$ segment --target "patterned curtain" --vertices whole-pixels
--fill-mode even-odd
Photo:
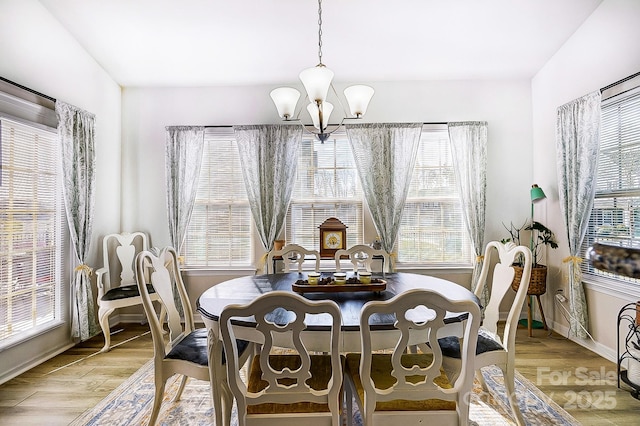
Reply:
[[[204,143],[204,127],[198,126],[171,126],[166,128],[165,162],[167,185],[167,204],[169,228],[171,243],[179,255],[193,208],[197,191],[198,181],[202,159]]]
[[[579,251],[585,235],[594,200],[600,137],[601,97],[599,90],[559,107],[557,113],[556,133],[559,201],[566,225],[570,256],[562,260],[567,266],[569,284],[570,320],[570,330],[576,337],[587,338],[586,330],[588,322],[587,308],[581,275]]]
[[[465,223],[473,244],[476,256],[471,283],[472,290],[476,290],[483,262],[484,233],[485,229],[486,183],[487,148],[487,122],[461,122],[448,124],[449,137],[452,149],[454,169],[460,192]],[[482,306],[486,306],[489,299],[489,289],[486,285],[480,298]]]
[[[71,239],[77,259],[72,290],[72,314],[71,335],[73,339],[85,340],[95,335],[98,329],[95,319],[94,302],[91,283],[92,270],[85,262],[90,246],[95,193],[95,116],[71,105],[57,100],[55,107],[58,120],[58,134],[61,145],[64,201]]]
[[[299,148],[302,136],[302,127],[298,125],[256,125],[254,126],[235,126],[234,129],[243,172],[243,176],[253,218],[263,246],[268,253],[273,247],[274,241],[279,234],[284,223],[295,182]],[[262,269],[264,261],[264,256],[257,268]]]
[[[362,124],[345,126],[363,188],[364,194],[384,250],[391,254],[391,272],[395,269],[394,264],[395,254],[393,250],[395,244],[408,191],[411,177],[419,144],[422,127],[422,123],[411,123],[407,124]]]

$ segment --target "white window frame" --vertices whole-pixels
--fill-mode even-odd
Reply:
[[[586,259],[588,248],[595,242],[627,247],[640,248],[640,221],[638,221],[638,209],[640,209],[640,172],[633,176],[634,183],[614,188],[604,184],[612,181],[612,168],[605,166],[610,163],[602,159],[598,165],[608,170],[599,173],[600,180],[596,185],[596,192],[588,229],[581,248],[582,257]],[[624,81],[622,87],[613,87],[614,94],[607,96],[603,90],[600,155],[609,158],[619,152],[619,165],[620,175],[619,182],[625,182],[624,176],[631,172],[624,165],[637,165],[639,161],[624,162],[636,155],[640,155],[640,76],[636,78]],[[606,293],[617,297],[640,296],[640,280],[597,270],[586,261],[581,263],[583,279],[588,285]],[[624,114],[619,114],[617,110],[621,104],[631,105],[632,101],[633,109]],[[638,207],[631,209],[625,207],[632,204]],[[616,145],[625,149],[617,152]]]

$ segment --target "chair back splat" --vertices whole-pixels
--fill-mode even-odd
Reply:
[[[473,301],[453,301],[434,291],[423,289],[411,289],[388,300],[368,302],[362,309],[360,322],[362,354],[348,354],[345,380],[347,384],[347,413],[353,395],[359,407],[365,426],[399,424],[407,425],[428,424],[444,424],[467,425],[469,412],[469,400],[473,379],[473,358],[476,348],[477,334],[480,322],[480,307]],[[443,356],[438,344],[438,338],[459,333],[459,328],[447,326],[444,321],[446,313],[468,313],[468,318],[463,324],[462,356],[465,361],[459,365],[454,375],[444,371]],[[395,317],[395,330],[384,333],[371,331],[370,318],[381,315]],[[411,348],[419,342],[429,342],[421,352],[410,353]]]
[[[360,270],[365,270],[372,273],[372,266],[375,260],[374,256],[381,259],[383,263],[383,272],[387,271],[392,272],[391,267],[390,256],[385,250],[379,249],[374,249],[367,245],[361,244],[353,246],[346,250],[342,249],[337,251],[335,254],[336,271],[341,271],[341,259],[347,257],[352,264],[354,273]]]
[[[283,263],[283,268],[284,272],[290,272],[292,267],[296,266],[297,272],[302,272],[305,259],[309,261],[310,257],[315,259],[315,271],[319,273],[320,267],[320,255],[318,250],[310,250],[296,244],[288,244],[280,250],[274,250],[270,251],[267,257],[266,268],[267,273],[276,273],[275,268],[274,259],[281,259]]]
[[[229,305],[222,311],[220,318],[220,332],[222,336],[225,352],[228,356],[227,369],[230,389],[237,402],[239,425],[263,424],[286,425],[332,425],[337,426],[341,424],[342,378],[342,358],[339,352],[341,315],[337,304],[331,300],[311,301],[291,292],[274,291],[263,295],[247,305]],[[256,343],[259,349],[250,364],[248,373],[243,376],[240,372],[237,353],[232,342],[239,337]],[[307,318],[313,315],[329,315],[332,319],[331,326],[324,332],[315,330],[305,333]],[[233,325],[252,315],[257,323],[256,329]]]

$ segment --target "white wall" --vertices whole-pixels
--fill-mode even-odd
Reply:
[[[565,228],[558,201],[555,137],[556,109],[565,103],[606,86],[630,75],[640,71],[640,0],[605,0],[532,80],[534,161],[533,166],[534,179],[545,191],[549,199],[538,207],[541,217],[560,238],[560,249],[549,252],[550,277],[547,295],[543,296],[547,313],[551,313],[558,329],[566,327],[566,322],[557,309],[552,309],[552,296],[557,288],[566,288],[561,273],[562,259],[569,254]],[[615,360],[616,340],[615,326],[617,314],[621,306],[636,299],[639,295],[607,294],[588,285],[586,293],[590,317],[590,331],[597,343],[586,341],[582,343]]]
[[[489,144],[487,199],[487,241],[507,237],[502,223],[523,223],[529,215],[529,189],[532,182],[531,151],[532,135],[530,82],[526,80],[512,81],[433,81],[392,83],[370,82],[376,90],[365,121],[378,122],[437,122],[479,120],[488,120]],[[167,88],[123,88],[123,183],[123,229],[142,230],[151,234],[152,245],[159,246],[169,244],[169,239],[165,204],[164,161],[165,125],[221,125],[275,123],[279,119],[269,97],[270,86],[247,87]],[[220,281],[220,276],[191,276],[186,280],[191,295],[194,299],[206,288]],[[457,274],[448,276],[459,282],[464,280]]]
[[[120,88],[104,71],[36,0],[1,0],[0,5],[0,76],[47,95],[82,108],[96,115],[96,154],[97,158],[96,199],[92,244],[89,260],[90,265],[96,265],[100,235],[120,228],[120,180],[121,96]],[[71,344],[69,323],[69,297],[68,290],[63,296],[63,311],[66,322],[64,326],[19,345],[0,352],[0,382]]]

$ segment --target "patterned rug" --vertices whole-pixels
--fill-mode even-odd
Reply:
[[[152,360],[150,361],[93,408],[86,412],[73,422],[71,426],[98,425],[136,426],[147,425],[152,406],[154,391]],[[201,426],[214,424],[213,410],[210,396],[209,383],[192,379],[187,384],[180,401],[174,403],[170,401],[175,393],[179,382],[178,377],[174,376],[168,382],[158,421],[158,425],[170,425]],[[483,391],[478,383],[474,383],[474,392],[471,398],[470,414],[471,424],[479,426],[487,425],[498,426],[515,424],[511,417],[511,412],[504,390],[502,372],[496,367],[485,367],[482,371],[490,391],[488,395]],[[580,425],[576,420],[516,371],[516,389],[521,410],[527,425]],[[361,417],[355,403],[353,415],[355,425],[362,425]],[[237,417],[234,406],[232,425],[237,426]]]

